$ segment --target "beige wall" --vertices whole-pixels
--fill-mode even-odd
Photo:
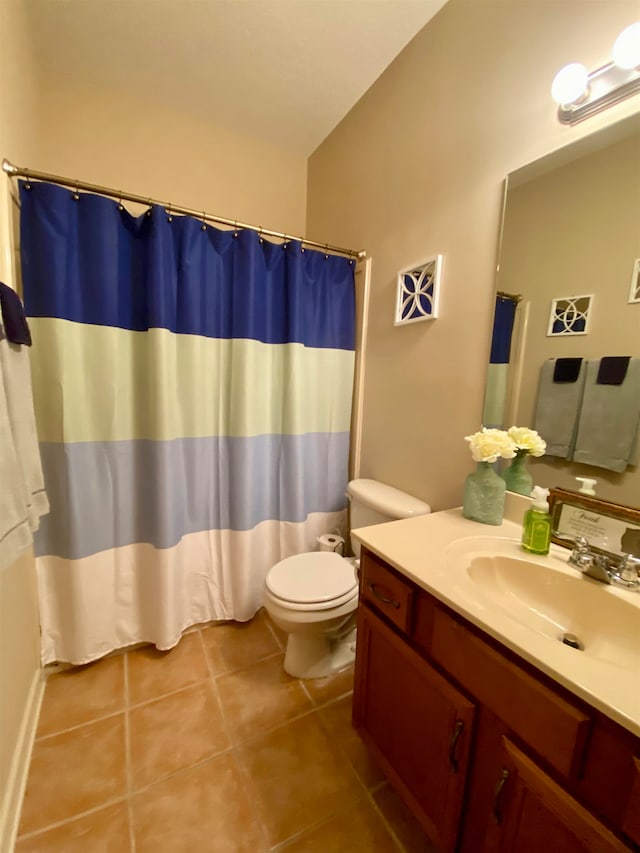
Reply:
[[[451,0],[424,28],[312,156],[309,165],[307,231],[342,245],[365,248],[374,260],[365,389],[362,475],[380,479],[428,501],[435,510],[461,504],[463,480],[473,465],[463,437],[480,426],[493,306],[494,274],[504,175],[524,164],[639,109],[639,96],[571,129],[558,124],[549,91],[555,72],[577,56],[591,69],[602,65],[618,32],[637,18],[637,0]],[[445,256],[440,319],[395,329],[392,322],[396,272],[439,251]]]
[[[633,261],[639,255],[640,191],[640,134],[636,134],[509,189],[501,254],[500,289],[521,295],[530,303],[520,401],[514,421],[519,424],[532,426],[540,371],[544,359],[567,357],[597,358],[614,355],[640,356],[640,304],[629,304],[628,299]],[[531,462],[536,484],[576,489],[575,475],[597,478],[597,496],[621,503],[637,503],[640,492],[640,468],[631,468],[623,474],[548,457]],[[579,294],[594,294],[590,334],[557,338],[546,336],[552,298]]]
[[[163,107],[154,102],[144,103],[128,97],[126,93],[82,88],[74,82],[60,85],[53,82],[43,90],[40,114],[43,129],[38,152],[32,162],[22,164],[38,170],[68,176],[193,208],[296,235],[304,234],[306,211],[306,161],[303,157],[221,128],[212,121],[195,119],[169,104]]]
[[[34,556],[29,552],[0,574],[0,848],[6,836],[13,816],[4,812],[9,805],[8,782],[22,724],[26,711],[32,685],[39,669],[39,633]],[[25,35],[22,3],[1,1],[0,6],[0,32],[2,36],[2,48],[0,52],[0,156],[30,159],[33,154],[33,142],[35,138],[35,91],[32,60]],[[0,280],[12,284],[9,218],[9,181],[1,175],[0,180]]]

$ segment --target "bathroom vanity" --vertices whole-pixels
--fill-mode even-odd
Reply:
[[[459,509],[356,531],[362,546],[360,599],[353,710],[353,724],[438,851],[512,851],[516,853],[604,853],[640,848],[640,594],[612,590],[580,576],[565,564],[568,552],[553,545],[552,555],[531,561],[518,550],[520,525],[508,520],[495,529],[462,519]],[[559,638],[565,619],[584,641],[584,651],[564,645]]]

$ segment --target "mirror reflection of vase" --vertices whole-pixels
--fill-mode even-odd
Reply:
[[[527,461],[529,454],[525,451],[518,451],[515,458],[511,461],[510,465],[503,470],[502,475],[506,485],[507,490],[523,495],[530,496],[533,488],[533,478],[527,466]]]

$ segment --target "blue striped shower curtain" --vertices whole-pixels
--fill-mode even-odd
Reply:
[[[158,205],[136,218],[112,200],[47,184],[21,182],[21,246],[25,304],[33,336],[32,365],[35,405],[45,482],[52,509],[35,539],[42,625],[42,661],[85,662],[132,643],[150,642],[163,649],[173,646],[187,626],[213,619],[249,620],[260,606],[265,573],[276,560],[313,547],[318,534],[344,526],[354,359],[354,262],[302,248],[300,244],[272,245],[251,231],[221,231],[190,217],[170,216]]]
[[[515,299],[496,294],[490,361],[487,377],[483,418],[483,426],[487,427],[502,428],[508,425],[504,423],[507,401],[507,390],[512,338],[518,301]]]

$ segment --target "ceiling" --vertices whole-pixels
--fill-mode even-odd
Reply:
[[[211,122],[279,146],[305,157],[311,154],[417,32],[447,0],[26,0],[36,56],[49,89],[73,83],[125,91],[144,100],[161,99]]]

